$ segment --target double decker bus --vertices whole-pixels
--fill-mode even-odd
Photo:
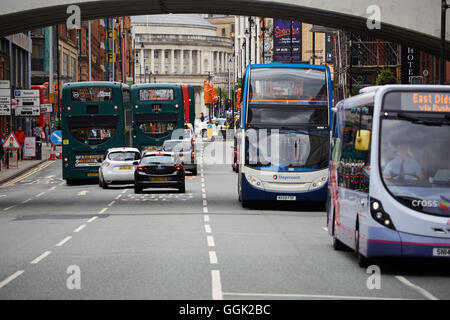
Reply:
[[[98,179],[98,170],[108,148],[131,146],[132,141],[131,132],[132,115],[131,108],[131,96],[129,87],[124,83],[99,81],[97,82],[81,82],[64,84],[62,92],[62,108],[61,112],[62,122],[62,133],[63,177],[69,185],[78,180]]]
[[[253,200],[297,201],[326,202],[327,190],[331,119],[332,93],[330,73],[327,67],[314,65],[271,63],[273,64],[248,65],[244,79],[242,106],[242,129],[238,144],[239,163],[238,192],[241,203],[245,207]]]
[[[328,230],[333,239],[333,246],[337,251],[349,247],[356,252],[359,265],[366,268],[374,257],[421,257],[450,258],[450,151],[446,146],[450,145],[450,86],[391,85],[363,89],[360,95],[339,102],[335,109],[336,121],[333,132],[328,203]]]
[[[183,93],[181,85],[175,84],[138,84],[131,87],[133,126],[133,146],[142,151],[156,149],[160,148],[165,140],[180,138],[171,136],[179,132],[180,137],[184,137],[184,112]]]

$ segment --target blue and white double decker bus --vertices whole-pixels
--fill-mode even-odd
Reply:
[[[380,257],[421,257],[450,258],[450,148],[450,86],[430,86],[392,85],[390,86],[366,88],[361,94],[340,102],[336,108],[336,119],[333,132],[330,172],[328,216],[328,230],[333,239],[333,247],[337,250],[349,247],[356,252],[360,266],[364,267],[369,265],[371,258]]]
[[[239,199],[245,208],[251,201],[269,200],[280,201],[308,201],[325,203],[327,194],[328,164],[330,145],[331,110],[332,104],[332,88],[329,69],[325,66],[272,63],[270,64],[251,65],[247,67],[244,83],[242,105],[242,132],[238,147],[239,153],[239,170],[238,187]]]

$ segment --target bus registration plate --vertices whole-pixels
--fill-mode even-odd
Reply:
[[[296,201],[296,196],[290,196],[278,195],[277,198],[278,201]]]
[[[433,256],[442,257],[450,257],[450,248],[433,248]]]

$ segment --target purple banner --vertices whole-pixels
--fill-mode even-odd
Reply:
[[[291,27],[291,21],[284,20],[278,19],[274,19],[273,32],[274,54],[274,62],[299,62],[302,60],[301,51],[302,27],[302,22],[292,22],[292,32],[290,31]]]

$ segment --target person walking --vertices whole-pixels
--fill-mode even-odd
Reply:
[[[45,138],[47,147],[49,146],[50,142],[50,129],[47,123],[44,128]]]
[[[4,133],[1,135],[0,144],[0,170],[1,172],[2,163],[8,170],[9,168],[9,155],[5,149],[4,150],[3,144],[4,144],[6,140],[6,136]]]
[[[17,131],[14,133],[20,146],[19,153],[19,160],[23,160],[24,145],[25,139],[25,135],[24,131],[23,131],[21,126],[19,126]]]
[[[42,130],[37,122],[35,122],[34,125],[33,132],[33,136],[35,136],[36,140],[36,160],[41,160],[42,151],[41,147],[42,148],[41,138],[43,133]]]

